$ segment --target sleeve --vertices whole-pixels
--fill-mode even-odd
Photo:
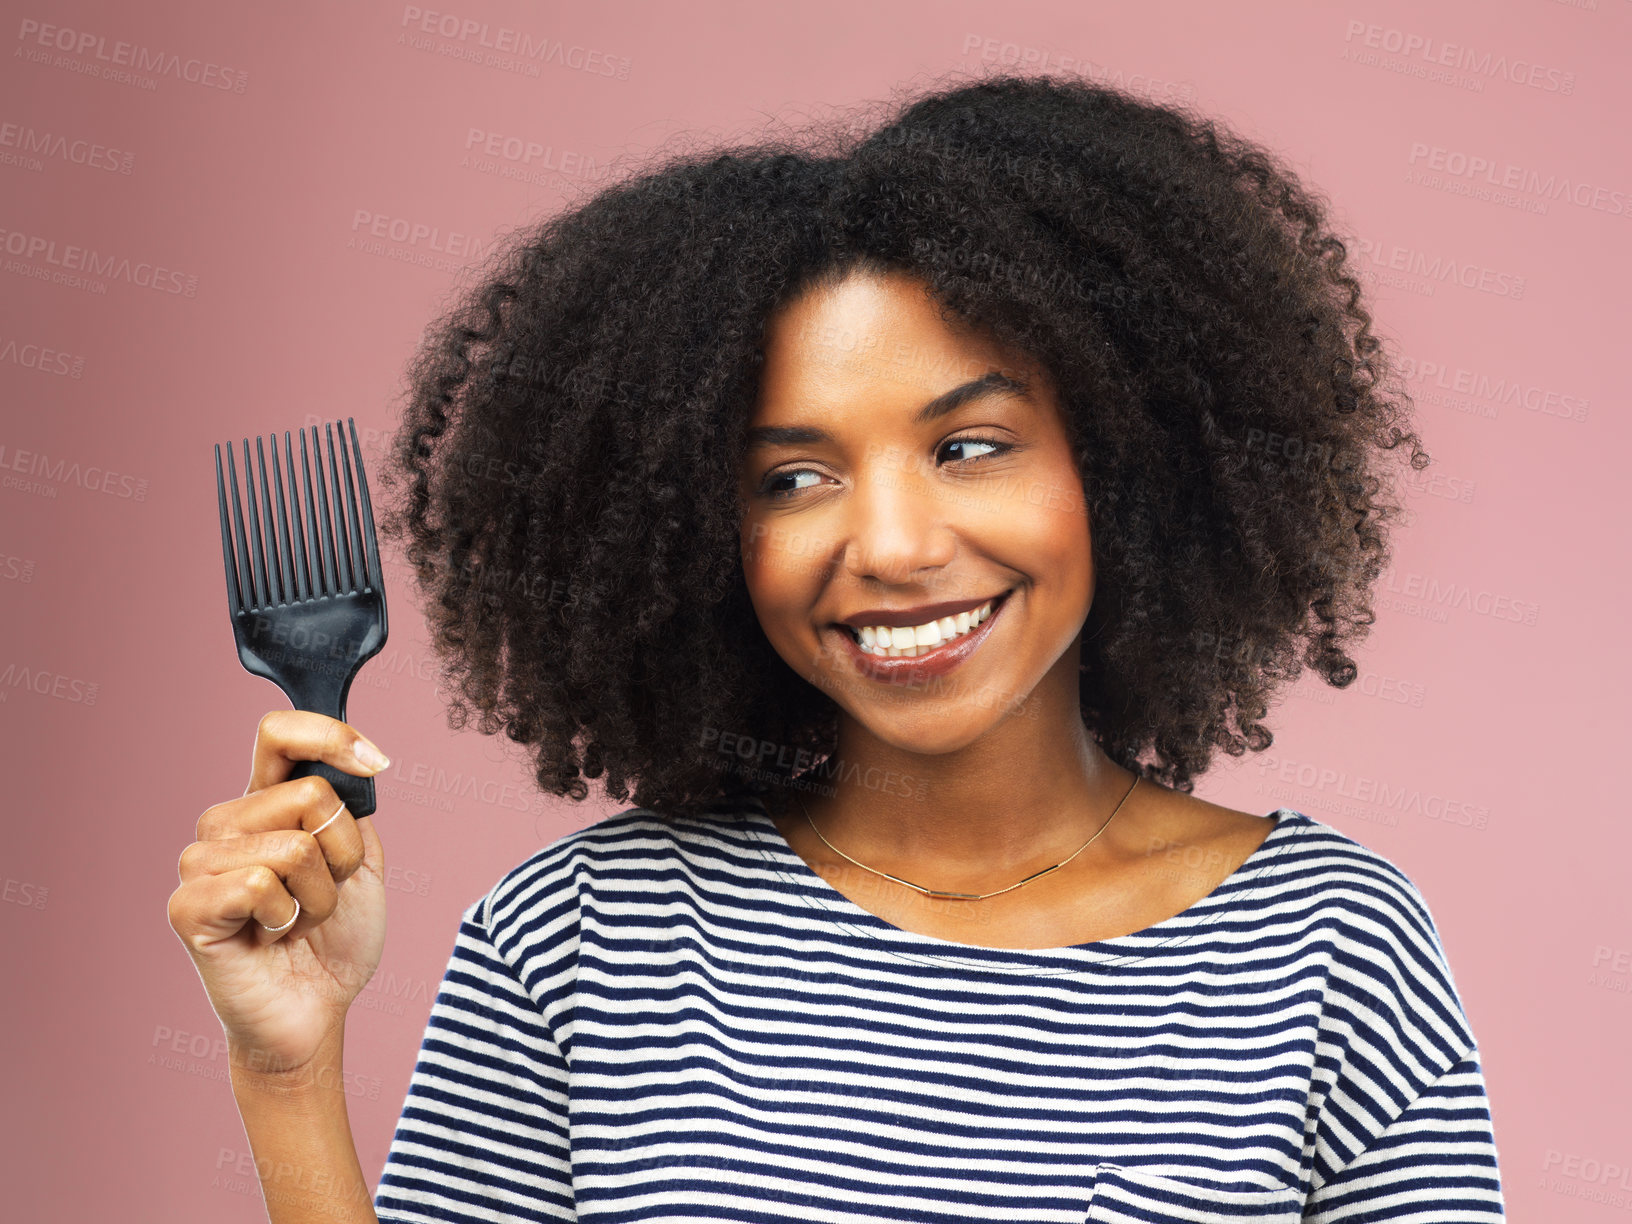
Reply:
[[[517,1221],[575,1220],[568,1125],[567,1065],[546,1019],[484,925],[486,897],[464,911],[444,978],[432,1007],[422,1045],[373,1202],[381,1224],[444,1224],[513,1224]]]
[[[1331,1224],[1484,1224],[1505,1219],[1492,1115],[1476,1037],[1464,1007],[1437,924],[1421,891],[1397,866],[1364,847],[1350,850],[1347,870],[1321,882],[1329,903],[1331,966],[1323,988],[1318,1109],[1308,1137],[1304,1218]]]
[[[1315,1177],[1303,1218],[1323,1224],[1368,1224],[1385,1221],[1395,1224],[1478,1224],[1506,1220],[1491,1114],[1482,1069],[1476,1048],[1469,1051],[1418,1094],[1362,1151],[1329,1178]]]

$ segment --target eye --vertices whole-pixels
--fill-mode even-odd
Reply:
[[[969,465],[1013,451],[1014,445],[995,438],[975,436],[963,436],[948,440],[942,446],[942,454],[953,447],[991,447],[988,453],[978,454],[950,461],[960,465]],[[769,474],[762,483],[759,490],[760,494],[772,500],[785,500],[796,496],[801,490],[797,488],[772,488],[774,482],[805,474],[820,476],[819,472],[809,468],[782,469]]]
[[[774,472],[767,476],[761,486],[759,492],[772,500],[785,499],[795,496],[799,489],[779,489],[771,488],[774,482],[803,474],[820,475],[811,469],[804,469],[790,469]]]
[[[965,436],[949,440],[945,445],[947,448],[962,446],[984,446],[993,448],[992,452],[958,460],[961,463],[971,463],[1005,453],[1013,449],[1011,445],[994,438],[971,436]]]

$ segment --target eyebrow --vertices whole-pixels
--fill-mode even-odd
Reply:
[[[1029,393],[1029,384],[1023,380],[995,370],[940,394],[923,405],[913,417],[913,426],[920,426],[933,422],[976,400],[998,395],[1017,395],[1023,397]],[[814,426],[797,425],[793,426],[758,426],[747,430],[746,447],[830,443],[835,440],[827,430]]]

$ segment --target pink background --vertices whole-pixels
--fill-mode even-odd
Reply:
[[[1433,465],[1415,490],[1357,685],[1344,693],[1306,682],[1279,709],[1269,754],[1220,764],[1196,793],[1259,813],[1289,805],[1348,833],[1402,866],[1429,899],[1483,1052],[1512,1219],[1615,1220],[1632,1200],[1632,940],[1626,895],[1632,840],[1611,767],[1626,745],[1624,474],[1632,433],[1621,418],[1632,185],[1626,129],[1631,6],[1618,0],[1506,4],[1084,4],[1077,0],[894,4],[541,5],[461,0],[451,19],[527,32],[557,58],[516,64],[472,62],[482,39],[423,33],[401,3],[286,4],[241,11],[172,2],[23,5],[0,31],[0,479],[0,715],[11,787],[2,861],[9,1042],[3,1212],[11,1219],[264,1220],[217,1023],[164,909],[199,813],[242,792],[256,723],[283,695],[238,668],[223,603],[211,444],[353,414],[372,460],[394,422],[400,375],[421,331],[492,237],[577,199],[680,132],[713,142],[877,98],[943,70],[1068,69],[1202,107],[1277,150],[1335,202],[1338,221],[1360,239],[1379,329],[1407,360]],[[395,758],[380,782],[380,830],[394,874],[386,960],[348,1022],[352,1118],[364,1172],[376,1181],[461,909],[538,847],[627,804],[541,800],[513,748],[447,729],[402,565],[390,563],[391,641],[352,687],[349,719]],[[119,41],[177,56],[195,72],[104,76]],[[69,246],[162,270],[158,278],[64,272]],[[362,242],[375,216],[437,231],[435,240]],[[29,23],[56,23],[77,59]]]

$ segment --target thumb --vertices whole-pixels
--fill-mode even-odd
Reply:
[[[378,877],[383,879],[385,865],[383,847],[370,816],[356,818],[355,823],[361,837],[364,848],[363,866]]]

